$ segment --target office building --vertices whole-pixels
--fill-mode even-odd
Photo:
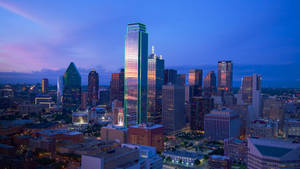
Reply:
[[[99,90],[99,105],[107,106],[111,103],[109,102],[110,100],[110,94],[109,90],[110,91],[109,89],[105,87],[101,87]]]
[[[88,79],[88,105],[91,106],[96,106],[98,102],[98,98],[99,82],[99,76],[97,72],[93,69],[93,70],[89,72]]]
[[[229,109],[223,109],[221,110],[212,110],[208,115],[207,113],[204,117],[204,121],[205,137],[211,140],[222,140],[227,139],[232,137],[237,138],[240,136],[240,120],[239,115],[235,112]]]
[[[291,138],[295,138],[300,137],[300,120],[298,119],[286,119],[285,121],[285,125],[284,129],[286,137]]]
[[[89,116],[87,115],[89,115],[87,111],[80,111],[76,112],[73,112],[72,115],[72,123],[75,125],[79,126],[88,125],[89,121]]]
[[[176,84],[177,78],[177,70],[171,69],[165,69],[164,72],[164,85],[171,83],[172,84]]]
[[[299,157],[300,151],[300,144],[298,143],[294,143],[290,141],[275,139],[264,139],[248,138],[248,166],[247,164],[248,169],[271,169],[269,168],[278,169],[293,169],[300,168],[300,161]]]
[[[177,78],[176,81],[177,85],[185,86],[186,84],[186,74],[177,74]]]
[[[193,70],[189,70],[188,81],[190,86],[200,86],[201,89],[202,87],[202,81],[203,71],[200,69],[191,69]]]
[[[248,156],[248,151],[247,140],[242,140],[235,138],[224,139],[224,155],[229,157],[233,162],[237,163],[241,163],[246,165],[247,164]]]
[[[164,82],[164,61],[161,56],[157,56],[154,52],[154,45],[152,48],[152,53],[148,58],[148,122],[152,122],[156,124],[160,124],[162,121],[162,86]]]
[[[163,160],[160,156],[160,155],[156,153],[156,151],[155,147],[149,146],[140,145],[132,144],[122,144],[122,147],[126,147],[130,148],[137,149],[139,150],[140,158],[139,160],[140,168],[147,169],[162,169],[163,165]]]
[[[195,96],[193,96],[191,101],[191,105],[190,112],[191,110],[190,122],[190,126],[191,130],[197,130],[204,131],[204,118],[205,114],[208,114],[213,108],[213,99],[207,97]]]
[[[81,95],[81,104],[80,109],[83,110],[87,109],[87,104],[88,106],[87,102],[88,104],[88,92],[82,92]]]
[[[127,25],[127,31],[125,43],[125,91],[124,102],[125,106],[124,117],[124,126],[128,126],[137,124],[146,123],[147,121],[147,83],[148,61],[148,35],[146,31],[146,25],[139,23],[132,23]]]
[[[208,72],[204,79],[204,94],[205,96],[209,96],[216,95],[216,89],[217,91],[216,84],[216,76],[214,72],[215,71],[211,71],[209,72]]]
[[[69,112],[69,113],[78,109],[81,104],[81,77],[74,63],[72,61],[64,74],[63,81],[63,112]]]
[[[218,64],[218,87],[218,94],[221,96],[227,95],[231,95],[232,93],[232,89],[233,71],[233,66],[232,61],[219,61]]]
[[[128,129],[122,126],[109,125],[105,127],[102,127],[101,130],[101,139],[104,141],[116,141],[121,144],[128,143]]]
[[[125,147],[118,147],[111,150],[103,152],[93,153],[89,153],[81,156],[81,169],[116,169],[118,168],[123,169],[140,168],[139,163],[139,150],[137,149]]]
[[[123,106],[124,100],[124,69],[121,69],[119,73],[113,73],[111,74],[110,89],[110,103],[111,103],[115,100],[121,101]]]
[[[137,144],[142,145],[151,146],[155,147],[158,152],[162,152],[164,150],[163,139],[163,126],[158,124],[153,124],[149,123],[147,124],[142,124],[131,126],[128,127],[129,143],[132,144]]]
[[[231,169],[232,163],[230,158],[226,156],[216,155],[211,155],[208,160],[208,169]]]
[[[48,96],[39,96],[35,97],[35,104],[38,104],[43,106],[43,108],[45,108],[49,110],[51,108],[52,108],[55,103],[52,99],[52,97]]]
[[[48,80],[49,79],[46,78],[42,79],[42,92],[43,94],[47,94],[48,92]]]
[[[283,121],[284,117],[285,108],[284,105],[285,105],[283,101],[279,98],[275,96],[268,96],[270,97],[263,98],[263,118],[271,119],[274,120],[278,120]]]
[[[184,113],[185,109],[184,100],[185,100],[184,95],[184,86],[174,85],[173,84],[163,85],[162,98],[162,118],[163,122],[162,123],[164,127],[165,133],[169,134],[178,130],[182,129],[185,125],[185,118]]]
[[[278,137],[279,129],[279,121],[274,120],[270,119],[259,119],[251,122],[247,131],[247,135],[250,137],[270,138],[274,138]]]

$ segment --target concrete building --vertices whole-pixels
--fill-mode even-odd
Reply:
[[[190,118],[190,126],[191,130],[197,130],[204,131],[204,118],[205,114],[208,114],[213,108],[213,101],[211,98],[199,96],[194,96],[191,101]]]
[[[300,120],[292,119],[289,119],[285,120],[285,133],[286,137],[291,138],[300,137]]]
[[[101,152],[99,153],[82,155],[81,158],[81,169],[118,169],[116,168],[123,169],[140,168],[139,163],[139,150],[137,149],[125,147],[119,147],[105,152]]]
[[[296,169],[300,168],[300,160],[299,156],[300,152],[300,144],[298,143],[294,143],[289,141],[274,139],[262,139],[248,138],[248,169],[271,169],[269,168],[276,169]]]
[[[46,78],[42,79],[42,92],[43,94],[47,94],[48,92],[48,80],[49,79]]]
[[[235,112],[229,109],[224,109],[220,110],[212,110],[211,113],[205,115],[204,117],[204,121],[205,137],[212,140],[222,140],[233,137],[236,138],[240,136],[240,120],[239,115]]]
[[[158,152],[162,152],[164,150],[163,143],[163,126],[158,124],[141,124],[139,125],[130,126],[128,127],[129,143],[132,144],[137,144],[142,145],[151,146],[155,147]]]
[[[109,125],[105,127],[102,127],[101,130],[101,137],[103,141],[116,141],[120,143],[121,144],[128,143],[128,129],[122,126],[119,126]]]
[[[195,160],[201,160],[203,157],[203,155],[198,153],[185,151],[165,151],[164,153],[163,151],[163,155],[166,158],[170,157],[172,162],[173,163],[177,164],[181,162],[182,164],[187,166],[190,167],[194,166],[195,164],[194,165]]]
[[[230,157],[230,159],[234,162],[241,162],[239,163],[247,164],[247,162],[248,156],[247,158],[248,153],[247,140],[242,140],[235,138],[224,139],[224,155]]]

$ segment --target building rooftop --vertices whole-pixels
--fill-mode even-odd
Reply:
[[[146,124],[142,123],[144,124],[133,125],[129,127],[134,128],[139,128],[150,129],[154,129],[159,128],[164,126],[159,124],[154,124],[148,123]]]
[[[294,143],[291,141],[277,139],[273,139],[259,138],[260,139],[254,138],[248,138],[248,142],[251,142],[257,149],[262,155],[272,157],[277,157],[275,158],[281,157],[293,150],[300,148],[300,144],[298,143]]]
[[[73,131],[71,131],[67,129],[44,129],[46,130],[37,131],[36,133],[47,135],[51,136],[52,135],[64,134],[65,135],[75,135],[82,134],[81,132]]]
[[[13,127],[20,126],[32,123],[34,121],[30,120],[1,120],[0,122],[0,126],[1,126],[0,128],[7,128]]]
[[[128,130],[128,128],[121,126],[112,125],[108,125],[104,127],[101,128],[103,128],[114,129],[126,131]]]
[[[216,155],[212,155],[209,157],[213,159],[224,160],[228,160],[231,159],[227,156]]]

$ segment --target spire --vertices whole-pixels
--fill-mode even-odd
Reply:
[[[154,46],[152,44],[152,54],[154,54]]]

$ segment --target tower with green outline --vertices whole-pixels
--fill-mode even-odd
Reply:
[[[148,61],[148,35],[146,31],[146,25],[139,23],[131,23],[127,25],[127,31],[125,39],[125,78],[124,87],[125,85],[124,94],[124,113],[123,124],[125,127],[138,124],[145,123],[147,122],[147,83]]]

